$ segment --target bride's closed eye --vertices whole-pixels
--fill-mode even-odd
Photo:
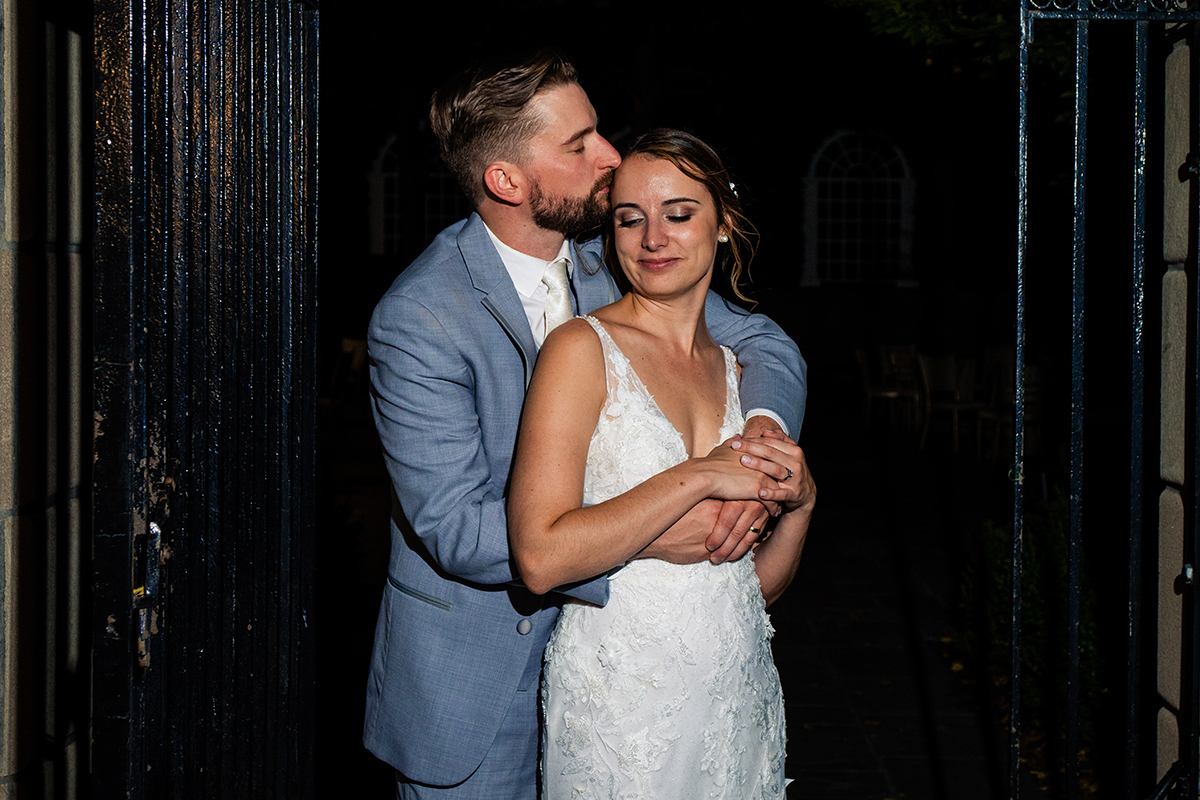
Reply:
[[[691,203],[675,206],[670,206],[664,210],[664,217],[669,221],[673,223],[684,223],[690,221],[698,212],[699,208]]]

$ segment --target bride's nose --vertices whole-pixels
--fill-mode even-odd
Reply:
[[[667,243],[668,237],[665,224],[661,219],[657,220],[648,218],[643,230],[643,238],[642,245],[644,249],[652,251],[660,248]]]

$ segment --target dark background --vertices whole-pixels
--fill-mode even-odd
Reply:
[[[476,58],[544,44],[556,47],[574,61],[600,118],[600,129],[619,149],[624,138],[659,125],[689,129],[721,151],[763,240],[751,271],[751,297],[797,341],[809,364],[810,403],[800,444],[836,450],[843,417],[834,412],[860,402],[854,348],[905,342],[931,354],[967,356],[1014,341],[1017,234],[1017,68],[1015,62],[979,59],[968,44],[926,47],[879,35],[854,11],[815,1],[786,7],[761,2],[633,5],[599,1],[566,3],[453,4],[417,24],[426,11],[394,4],[365,16],[340,5],[323,10],[320,169],[321,215],[319,285],[323,408],[318,485],[318,788],[335,787],[349,773],[386,787],[389,772],[360,749],[366,667],[386,564],[389,488],[370,420],[362,376],[348,378],[338,352],[343,338],[364,338],[372,307],[401,269],[425,248],[423,196],[436,149],[427,121],[429,94],[449,73]],[[1125,70],[1095,57],[1090,179],[1099,199],[1089,221],[1088,441],[1118,465],[1096,473],[1088,491],[1097,497],[1089,547],[1111,557],[1097,567],[1102,576],[1121,572],[1128,480],[1128,213],[1131,159]],[[802,179],[822,141],[843,129],[881,134],[903,152],[916,180],[915,288],[865,284],[800,289],[803,217]],[[1061,75],[1044,70],[1032,88],[1027,357],[1042,375],[1045,414],[1026,472],[1039,494],[1065,484],[1070,362],[1071,127],[1069,86]],[[404,155],[406,242],[394,257],[371,256],[368,250],[367,173],[389,136]],[[982,496],[932,496],[932,504],[983,506],[1003,519],[1009,456],[1005,452],[985,478]],[[1093,53],[1124,32],[1097,32]]]
[[[828,301],[809,303],[796,291],[800,269],[802,214],[801,180],[821,142],[842,128],[883,134],[904,152],[918,181],[916,263],[927,301],[962,312],[950,318],[915,307],[907,320],[890,310],[890,292],[872,300],[880,314],[860,312],[853,327],[869,338],[890,325],[917,326],[897,333],[931,340],[1005,337],[1011,303],[1015,202],[1016,90],[1013,65],[984,69],[931,55],[900,41],[875,37],[858,15],[813,1],[784,12],[768,11],[766,3],[692,4],[680,9],[636,7],[611,2],[456,4],[453,23],[413,25],[408,12],[377,11],[370,19],[339,17],[336,9],[322,18],[322,333],[328,338],[364,334],[371,308],[398,271],[423,249],[421,196],[426,165],[437,153],[427,122],[428,96],[443,78],[469,60],[524,46],[554,45],[575,62],[600,118],[601,131],[617,145],[628,136],[658,125],[686,128],[718,148],[736,177],[744,203],[763,236],[751,277],[762,309],[790,330],[805,333],[805,353],[843,357],[854,342],[825,328],[842,314],[822,313]],[[411,162],[413,228],[406,250],[390,260],[367,257],[366,175],[385,140],[394,133]]]

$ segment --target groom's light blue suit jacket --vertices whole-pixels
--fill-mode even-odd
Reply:
[[[391,555],[369,674],[364,739],[366,748],[413,780],[440,786],[469,778],[490,748],[532,653],[542,651],[554,624],[562,596],[536,596],[521,587],[508,551],[505,505],[511,464],[525,392],[536,361],[537,348],[518,294],[478,215],[447,228],[397,279],[375,309],[368,333],[373,410],[398,503],[393,510]],[[706,315],[714,339],[735,349],[743,366],[743,408],[767,408],[782,416],[795,435],[804,411],[805,366],[794,344],[768,319],[735,310],[710,293]],[[591,311],[619,297],[611,276],[599,264],[599,248],[591,243],[575,253],[572,287],[580,314]],[[571,595],[602,605],[607,600],[608,582],[603,577],[566,590]],[[530,720],[530,737],[536,736],[536,720]]]

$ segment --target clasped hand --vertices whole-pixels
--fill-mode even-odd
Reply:
[[[812,487],[803,452],[795,442],[781,433],[769,432],[758,438],[751,439],[735,436],[715,448],[704,458],[719,472],[718,487],[714,497],[726,500],[757,500],[774,506],[773,512],[776,516],[794,510],[812,502]]]
[[[811,506],[815,503],[815,487],[808,469],[803,450],[791,439],[782,433],[768,430],[761,437],[754,439],[735,437],[727,443],[731,450],[741,454],[739,460],[742,466],[755,470],[774,480],[775,486],[765,486],[759,490],[759,498],[764,502],[777,503],[780,507],[776,515]]]
[[[771,517],[815,503],[815,490],[801,449],[781,432],[767,431],[761,437],[747,438],[736,436],[724,442],[699,461],[708,461],[708,466],[717,472],[717,483],[723,487],[715,496],[723,499],[704,500],[642,553],[642,557],[651,557],[682,564],[693,563],[705,555],[713,564],[742,558],[762,535]],[[703,541],[693,537],[700,531],[704,536]]]

